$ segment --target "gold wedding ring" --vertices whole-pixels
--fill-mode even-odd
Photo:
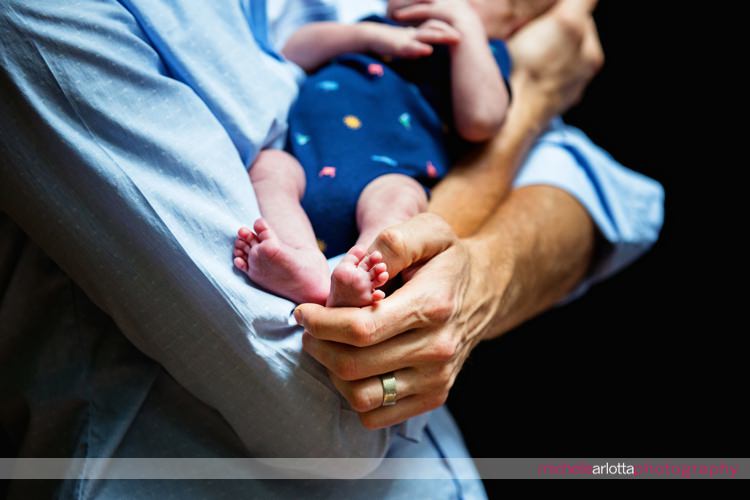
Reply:
[[[397,399],[397,393],[395,373],[391,372],[391,373],[385,375],[381,375],[380,378],[382,384],[383,390],[383,400],[382,405],[383,407],[396,405]]]

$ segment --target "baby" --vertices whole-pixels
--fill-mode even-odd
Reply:
[[[494,137],[504,121],[509,102],[508,86],[509,60],[503,41],[490,41],[479,16],[466,0],[442,0],[415,4],[393,11],[394,20],[372,17],[353,25],[322,22],[306,25],[290,37],[282,53],[309,73],[290,112],[288,152],[269,150],[261,152],[249,172],[263,218],[256,220],[253,229],[242,227],[235,242],[234,264],[256,284],[298,303],[315,303],[331,306],[364,307],[384,298],[381,288],[390,277],[378,251],[367,255],[366,250],[383,229],[407,220],[427,209],[429,189],[446,174],[448,167],[472,145]],[[344,253],[356,242],[329,277],[326,257]]]

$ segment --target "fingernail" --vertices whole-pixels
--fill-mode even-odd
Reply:
[[[303,319],[303,315],[301,310],[299,307],[295,309],[294,313],[295,321],[296,319],[298,325],[302,325]]]

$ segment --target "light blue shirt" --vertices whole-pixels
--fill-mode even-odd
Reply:
[[[256,219],[260,213],[245,170],[260,149],[281,144],[286,128],[285,117],[302,75],[297,67],[278,58],[273,50],[302,22],[341,17],[348,22],[383,6],[378,2],[338,2],[290,0],[272,2],[267,14],[258,0],[50,0],[43,2],[6,0],[0,6],[0,206],[83,290],[71,306],[66,290],[26,289],[11,281],[5,293],[46,304],[51,296],[73,308],[56,333],[100,330],[91,352],[71,350],[66,369],[97,374],[96,383],[84,384],[88,406],[85,430],[76,437],[85,456],[207,456],[248,453],[259,457],[376,457],[362,472],[363,476],[377,467],[379,457],[464,457],[467,453],[453,421],[444,408],[389,430],[367,431],[330,382],[324,369],[302,352],[299,328],[289,325],[291,303],[257,289],[231,266],[231,245],[235,229]],[[625,266],[655,242],[662,222],[663,194],[660,185],[619,165],[577,131],[557,122],[536,146],[515,185],[555,185],[573,194],[590,213],[609,247],[579,291]],[[445,480],[419,484],[370,482],[368,487],[339,484],[336,493],[367,497],[375,495],[482,498],[481,482],[457,480],[449,459],[443,461]],[[222,483],[199,496],[230,497],[254,487],[269,494],[297,495],[329,487],[322,484],[255,485]],[[142,487],[141,495],[159,496],[179,486],[97,484],[75,485],[82,497],[118,498]],[[1,337],[30,329],[17,312],[32,307],[21,299],[3,304]],[[100,356],[102,344],[124,354],[130,347],[117,341],[116,330],[89,305],[87,297],[107,313],[130,342],[165,369],[135,354]],[[23,247],[35,257],[14,261],[19,276],[37,272],[44,259],[30,247]],[[18,370],[38,370],[28,380],[40,381],[62,376],[40,364],[17,366]],[[30,391],[29,404],[43,400],[42,393]],[[27,335],[41,334],[37,324]]]

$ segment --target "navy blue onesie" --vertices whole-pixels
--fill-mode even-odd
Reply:
[[[445,176],[449,167],[470,145],[460,138],[454,129],[449,49],[438,45],[431,56],[418,59],[398,59],[386,60],[373,55],[352,53],[340,56],[307,78],[301,87],[298,99],[290,110],[288,150],[299,160],[305,171],[307,184],[302,206],[310,219],[321,248],[329,258],[348,251],[358,237],[356,222],[356,204],[363,189],[377,177],[392,173],[400,173],[414,178],[428,189]],[[510,71],[510,59],[503,41],[491,41],[490,45],[506,82]],[[379,18],[366,21],[391,22]]]

